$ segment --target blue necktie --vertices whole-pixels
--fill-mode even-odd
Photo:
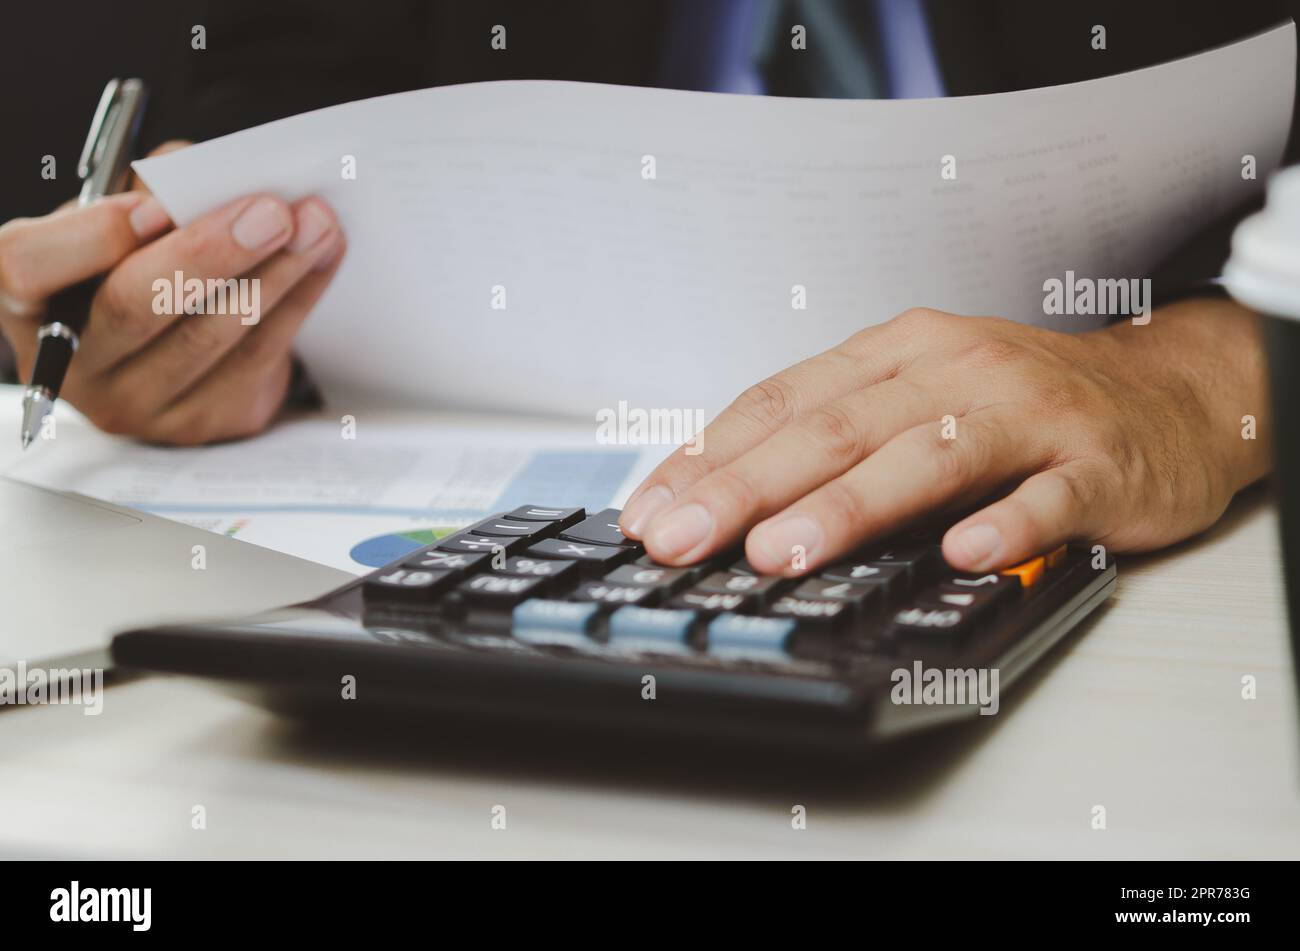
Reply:
[[[660,74],[660,83],[669,87],[713,91],[751,93],[770,92],[782,95],[836,98],[874,98],[887,93],[876,66],[881,62],[875,48],[876,25],[873,0],[677,0],[673,5]],[[796,50],[792,45],[795,25],[804,28],[808,49]]]
[[[671,87],[723,92],[829,98],[911,98],[944,96],[944,83],[931,41],[924,0],[675,0],[661,64],[660,84]],[[807,48],[794,50],[792,29],[802,26]]]

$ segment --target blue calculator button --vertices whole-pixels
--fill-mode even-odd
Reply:
[[[678,651],[690,649],[687,640],[697,613],[687,610],[668,610],[630,606],[618,608],[610,617],[609,624],[610,645],[615,647],[645,650]]]
[[[788,618],[771,618],[722,614],[712,621],[707,630],[709,652],[721,656],[783,653],[790,637],[796,629],[796,621]]]
[[[545,644],[585,645],[589,643],[587,635],[592,621],[599,612],[598,604],[535,599],[529,599],[516,606],[512,613],[512,632],[517,639],[530,643]]]

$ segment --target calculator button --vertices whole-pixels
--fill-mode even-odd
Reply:
[[[611,508],[598,513],[564,530],[562,534],[562,538],[605,545],[638,545],[632,540],[625,537],[617,525],[621,514],[620,510]]]
[[[697,616],[695,612],[687,610],[666,610],[633,606],[625,606],[614,611],[609,620],[609,637],[611,646],[638,650],[679,652],[689,650],[688,639]]]
[[[695,590],[708,593],[735,594],[752,595],[752,603],[762,604],[785,579],[774,576],[765,576],[727,572],[717,572],[707,577],[695,586]]]
[[[764,614],[781,619],[788,619],[802,627],[823,630],[835,630],[853,613],[852,605],[844,601],[826,600],[812,600],[790,596],[786,596],[778,599]]]
[[[477,553],[447,552],[435,550],[426,550],[402,562],[402,567],[417,569],[448,571],[462,575],[486,568],[492,555],[485,553]]]
[[[478,535],[529,538],[541,538],[558,531],[559,526],[553,522],[511,520],[503,518],[486,519],[471,527],[469,531]]]
[[[941,635],[951,636],[964,633],[976,614],[972,610],[954,606],[942,607],[913,606],[899,611],[894,615],[887,631],[889,635]]]
[[[1014,596],[1021,588],[1015,577],[992,573],[981,575],[962,575],[950,576],[941,582],[931,597],[932,601],[952,606],[980,608],[992,606]]]
[[[366,579],[363,585],[363,595],[368,600],[372,599],[421,602],[431,602],[458,579],[456,573],[449,571],[436,571],[399,568],[395,570],[373,575]]]
[[[512,632],[517,639],[533,644],[565,644],[573,646],[586,646],[591,624],[599,612],[597,604],[549,600],[531,598],[515,606],[512,612]]]
[[[982,575],[974,574],[958,575],[948,578],[939,585],[946,590],[966,591],[977,590],[995,590],[1013,588],[1014,580],[1007,575],[990,572]]]
[[[883,585],[856,584],[848,581],[831,580],[820,578],[811,578],[802,583],[791,593],[794,597],[807,600],[843,602],[859,613],[863,612],[879,598],[883,597]]]
[[[606,572],[628,560],[634,554],[634,550],[626,547],[614,547],[585,542],[571,541],[560,538],[550,538],[535,542],[523,554],[545,558],[554,558],[579,561],[585,573],[593,574]]]
[[[821,571],[819,577],[834,581],[846,581],[858,584],[869,584],[881,586],[885,597],[895,597],[906,589],[909,577],[907,564],[884,562],[872,562],[860,560],[850,560],[833,565]]]
[[[729,571],[740,574],[752,575],[756,575],[760,574],[752,565],[747,558],[742,558],[728,566]]]
[[[459,532],[434,544],[434,548],[439,551],[445,551],[496,554],[499,550],[507,554],[527,543],[529,539],[479,535],[467,532]]]
[[[1065,545],[1061,545],[1056,549],[1049,553],[1045,557],[1045,562],[1046,568],[1051,569],[1059,566],[1065,559],[1069,548]]]
[[[690,570],[667,567],[648,567],[635,564],[626,564],[605,575],[604,580],[615,583],[641,585],[658,588],[666,592],[675,590],[690,583],[692,576]]]
[[[649,554],[643,554],[634,560],[631,564],[642,567],[651,568],[658,568],[683,572],[683,576],[693,581],[705,574],[706,566],[700,564],[685,566],[672,566],[657,562]]]
[[[927,593],[918,598],[918,604],[923,607],[942,610],[956,608],[978,616],[990,611],[996,604],[990,593],[936,591]]]
[[[714,593],[690,591],[677,596],[668,603],[669,608],[698,611],[707,614],[717,614],[725,612],[738,613],[752,612],[757,604],[756,599],[749,595],[737,593]]]
[[[547,579],[500,575],[489,573],[477,575],[461,583],[456,589],[466,603],[479,607],[496,608],[510,607],[536,594]]]
[[[611,584],[603,581],[588,581],[581,584],[571,596],[574,600],[592,602],[608,607],[632,604],[647,605],[655,603],[662,594],[658,590],[644,586]]]
[[[906,569],[909,582],[915,582],[918,577],[942,562],[941,547],[934,545],[912,545],[887,548],[870,556],[869,564],[900,565]]]
[[[527,577],[539,577],[549,580],[553,586],[577,579],[578,565],[577,561],[536,558],[531,558],[524,556],[514,556],[507,559],[500,568],[493,568],[494,573]]]
[[[731,656],[784,654],[788,643],[797,626],[793,620],[782,618],[750,617],[731,614],[722,614],[712,620],[707,629],[707,644],[709,652],[722,656]]]
[[[1023,588],[1030,588],[1042,578],[1046,565],[1045,557],[1039,556],[1002,571],[1001,575],[1017,578]]]
[[[556,523],[562,528],[567,527],[585,518],[585,511],[582,507],[565,508],[525,505],[517,508],[508,513],[504,517],[512,520]]]

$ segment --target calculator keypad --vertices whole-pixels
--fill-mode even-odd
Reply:
[[[416,623],[414,612],[472,626],[499,618],[497,629],[536,649],[580,650],[591,656],[625,657],[647,655],[682,663],[798,664],[805,657],[861,668],[864,654],[892,658],[965,644],[1032,595],[1044,581],[1085,556],[1063,548],[1002,572],[963,574],[947,569],[938,546],[939,533],[910,532],[795,578],[759,575],[737,551],[685,568],[657,564],[617,529],[619,510],[608,509],[587,517],[583,509],[529,505],[484,520],[368,576],[360,586],[367,610],[404,612],[405,623]]]

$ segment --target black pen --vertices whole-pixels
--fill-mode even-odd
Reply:
[[[89,313],[91,302],[103,277],[96,275],[58,292],[48,302],[45,321],[38,330],[36,355],[30,379],[23,395],[22,443],[24,450],[30,445],[51,412]],[[131,158],[147,98],[147,88],[140,79],[112,80],[106,86],[95,113],[78,165],[78,176],[83,182],[77,206],[85,206],[106,195],[121,191],[127,180],[127,166]]]

